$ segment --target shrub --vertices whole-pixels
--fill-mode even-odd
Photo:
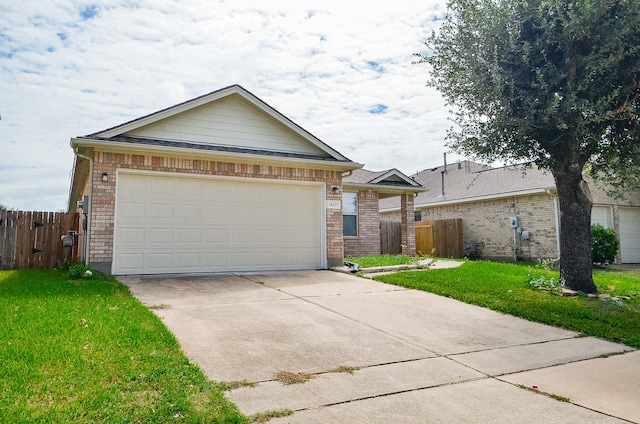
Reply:
[[[619,248],[619,242],[614,230],[605,228],[599,224],[591,225],[592,249],[592,260],[594,264],[600,264],[605,265],[614,262]]]
[[[94,279],[99,278],[103,275],[98,271],[87,267],[83,264],[79,263],[69,266],[68,273],[69,279]]]

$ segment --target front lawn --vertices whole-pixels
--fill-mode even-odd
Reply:
[[[348,257],[344,260],[347,261],[357,263],[362,268],[366,268],[384,266],[417,264],[421,258],[420,257],[404,255],[398,255],[384,254],[386,255],[354,257]]]
[[[174,337],[154,314],[131,296],[127,287],[110,278],[93,275],[87,279],[70,280],[67,272],[51,270],[24,270],[20,271],[0,271],[0,414],[0,423],[85,423],[92,422],[127,423],[246,423],[247,419],[224,396],[222,384],[209,381],[198,367],[188,361]]]
[[[640,273],[631,271],[616,271],[600,270],[594,271],[594,280],[600,293],[607,293],[613,296],[628,296],[629,300],[622,301],[590,299],[583,295],[575,298],[558,296],[548,292],[540,291],[529,282],[533,280],[549,280],[558,278],[558,270],[546,270],[530,265],[479,261],[467,262],[456,268],[410,271],[374,277],[379,281],[430,292],[517,316],[533,321],[549,324],[580,332],[584,334],[622,343],[640,349]]]

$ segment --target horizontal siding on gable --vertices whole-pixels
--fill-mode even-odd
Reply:
[[[319,154],[326,155],[322,150],[286,128],[239,97],[232,96],[130,132],[125,135],[133,137],[192,142],[202,144],[218,145],[252,149],[310,154]]]

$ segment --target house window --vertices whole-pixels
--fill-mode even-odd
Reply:
[[[421,220],[421,211],[419,210],[414,212],[414,221],[416,222],[420,222]]]
[[[343,219],[343,236],[356,237],[357,235],[357,220],[358,206],[357,193],[343,193],[342,199]]]

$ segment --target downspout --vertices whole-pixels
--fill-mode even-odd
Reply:
[[[559,211],[558,198],[548,189],[545,190],[548,195],[552,197],[554,205],[554,212],[556,232],[556,237],[557,247],[558,259],[560,256],[560,230]]]
[[[91,230],[92,216],[92,202],[94,171],[94,162],[93,158],[82,154],[78,152],[78,146],[74,150],[75,155],[78,157],[89,161],[90,169],[89,174],[90,180],[89,184],[88,205],[87,224],[85,232],[84,245],[84,260],[85,266],[89,267],[90,263],[89,259],[90,249]]]

